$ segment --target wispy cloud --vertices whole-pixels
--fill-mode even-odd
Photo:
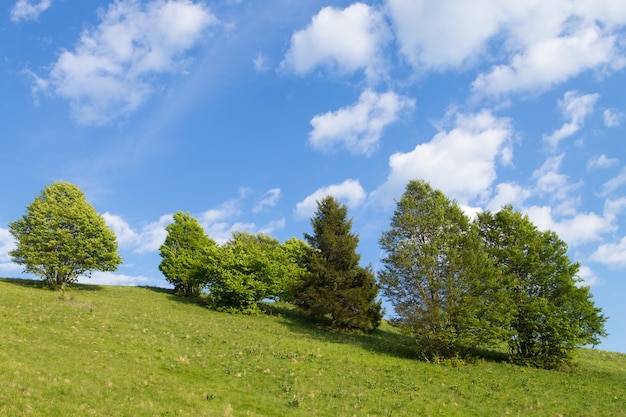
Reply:
[[[587,171],[592,171],[598,169],[602,169],[609,168],[618,164],[619,166],[620,160],[616,158],[610,158],[603,154],[601,155],[597,155],[592,157],[588,160],[587,167]]]
[[[187,51],[201,39],[207,27],[217,24],[218,20],[203,4],[185,0],[156,0],[146,3],[130,0],[120,0],[111,4],[106,11],[101,12],[99,26],[83,31],[73,51],[66,50],[61,53],[44,83],[39,82],[39,86],[47,86],[49,93],[69,100],[73,117],[78,123],[88,125],[102,125],[133,112],[143,103],[152,91],[152,84],[158,75],[180,71],[185,65]]]
[[[338,184],[334,184],[324,187],[318,189],[296,205],[294,212],[295,217],[299,219],[303,219],[311,217],[317,208],[317,202],[328,196],[332,196],[338,200],[343,202],[353,209],[361,205],[366,200],[366,194],[359,181],[352,179],[348,179],[343,182]]]
[[[52,4],[52,0],[41,0],[38,2],[31,2],[27,0],[18,0],[15,4],[11,10],[11,20],[15,23],[22,21],[31,20],[37,20],[41,14],[49,8]]]
[[[606,127],[619,127],[626,116],[625,114],[615,109],[610,108],[604,110],[603,115],[604,123]]]
[[[269,190],[263,195],[261,200],[253,207],[252,212],[254,213],[258,213],[264,210],[264,209],[274,207],[277,203],[281,195],[281,191],[279,188],[275,188]]]
[[[415,106],[415,100],[407,97],[400,96],[391,91],[380,94],[368,89],[360,95],[358,102],[351,106],[332,112],[317,115],[310,121],[313,128],[309,135],[309,141],[314,147],[323,151],[329,151],[338,145],[347,148],[351,153],[369,155],[377,149],[384,128],[396,121],[403,112],[411,111]]]
[[[626,183],[626,167],[623,167],[619,174],[603,184],[602,188],[601,195],[604,196],[608,195],[618,189]]]
[[[595,104],[599,98],[599,94],[588,94],[584,95],[577,91],[569,91],[565,93],[563,98],[558,102],[558,106],[563,116],[567,121],[558,129],[549,135],[544,135],[543,139],[552,149],[556,148],[561,140],[570,136],[578,132],[583,126],[585,118],[593,112]]]

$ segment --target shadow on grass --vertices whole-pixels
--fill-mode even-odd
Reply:
[[[285,305],[268,303],[264,305],[267,314],[281,317],[289,330],[295,333],[299,333],[323,342],[349,344],[361,347],[363,349],[379,354],[408,359],[418,359],[414,340],[410,337],[401,333],[382,329],[377,329],[368,333],[342,332],[334,330],[329,327],[330,323],[311,319],[303,316],[295,309]]]
[[[53,291],[61,291],[61,288],[55,289],[51,288],[43,279],[33,279],[11,278],[0,278],[0,282],[12,284],[27,288],[35,288]],[[100,291],[104,288],[102,286],[94,284],[89,284],[73,283],[69,285],[69,290],[90,291]]]
[[[330,329],[330,321],[325,322],[308,318],[302,315],[294,308],[288,305],[265,303],[264,307],[267,314],[274,315],[281,317],[292,332],[296,332],[318,340],[333,343],[343,343],[355,345],[369,351],[405,359],[423,360],[418,348],[414,339],[398,330],[377,329],[369,333],[348,333]],[[469,357],[496,363],[508,363],[509,359],[505,349],[495,349],[474,349],[469,353]],[[387,326],[393,326],[390,322]]]
[[[152,291],[161,294],[166,294],[169,300],[184,304],[191,305],[195,305],[203,307],[207,307],[207,301],[204,295],[195,296],[191,296],[183,295],[177,293],[172,289],[164,288],[160,287],[146,286],[137,286],[140,288]]]

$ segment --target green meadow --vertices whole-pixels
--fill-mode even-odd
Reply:
[[[39,281],[0,278],[0,416],[416,416],[626,416],[626,355],[590,349],[578,349],[574,368],[563,371],[549,371],[508,365],[502,352],[486,352],[469,363],[434,364],[418,360],[412,341],[387,323],[368,335],[335,333],[302,318],[287,305],[267,305],[264,315],[247,316],[213,312],[199,299],[177,297],[166,290],[154,288],[77,285],[64,292],[47,290]]]

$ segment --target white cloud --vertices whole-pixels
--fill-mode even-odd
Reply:
[[[271,235],[277,230],[279,230],[284,228],[286,224],[286,220],[283,216],[283,218],[277,220],[273,220],[269,222],[265,225],[260,228],[257,233],[263,233],[261,234]]]
[[[253,60],[253,64],[256,71],[261,72],[265,72],[269,70],[270,68],[268,61],[268,59],[266,55],[260,52],[259,52]]]
[[[605,196],[611,193],[619,188],[626,183],[626,167],[624,167],[618,175],[603,184],[602,189],[601,196]]]
[[[399,196],[408,182],[414,179],[422,179],[427,181],[435,188],[440,189],[450,197],[459,200],[459,204],[465,204],[474,198],[486,196],[496,176],[496,164],[498,157],[504,163],[510,163],[513,132],[508,119],[496,117],[488,111],[484,110],[479,113],[470,115],[456,114],[455,127],[448,132],[440,131],[430,142],[417,145],[413,151],[406,153],[396,153],[391,156],[389,162],[391,171],[385,183],[372,193],[372,200],[384,206],[392,204],[395,198]]]
[[[295,217],[300,219],[311,218],[317,208],[317,202],[330,195],[346,204],[352,209],[356,208],[365,201],[366,195],[364,190],[358,180],[350,179],[346,179],[343,183],[335,184],[318,189],[296,205],[294,212]]]
[[[534,194],[549,198],[550,202],[558,204],[555,207],[560,214],[571,214],[575,212],[575,207],[578,203],[578,196],[572,196],[572,192],[578,189],[583,185],[582,182],[571,183],[568,176],[560,172],[560,168],[565,155],[561,154],[549,158],[543,163],[541,167],[533,172],[532,177],[535,181]]]
[[[487,205],[487,209],[492,212],[496,212],[506,205],[511,205],[515,207],[522,206],[526,199],[532,196],[532,191],[528,188],[526,188],[514,183],[501,183],[496,186],[495,194]]]
[[[479,93],[496,95],[505,93],[543,90],[577,75],[584,71],[605,66],[622,67],[623,63],[616,55],[615,37],[604,35],[601,29],[595,25],[584,27],[573,33],[541,40],[528,45],[520,52],[513,56],[509,63],[495,66],[489,73],[479,75],[472,85],[473,89]]]
[[[81,276],[77,279],[79,283],[98,285],[116,285],[131,286],[146,285],[152,281],[150,278],[141,275],[135,276],[121,274],[110,272],[94,271],[89,278]]]
[[[374,8],[362,3],[355,3],[342,10],[332,7],[325,7],[316,15],[305,29],[295,32],[291,39],[291,44],[281,66],[298,74],[304,75],[319,66],[326,66],[343,73],[349,73],[363,69],[369,77],[376,77],[380,71],[381,59],[380,55],[382,47],[387,43],[390,38],[383,15]]]
[[[199,220],[202,226],[207,229],[208,225],[221,222],[224,220],[237,216],[241,213],[240,205],[238,200],[230,200],[221,204],[219,207],[210,209],[201,214]]]
[[[564,241],[571,246],[578,246],[585,243],[602,240],[602,235],[615,230],[614,217],[609,215],[601,216],[595,213],[576,213],[567,217],[562,217],[549,206],[533,206],[523,210],[528,214],[530,220],[541,230],[552,230]]]
[[[415,100],[398,95],[391,91],[380,94],[368,89],[360,95],[358,102],[349,107],[342,108],[336,111],[317,115],[311,120],[312,130],[309,135],[309,141],[314,147],[323,151],[328,151],[341,144],[352,153],[369,155],[376,150],[384,128],[397,120],[401,112],[410,111],[415,107]]]
[[[153,89],[151,85],[156,75],[180,71],[185,61],[185,54],[202,36],[207,27],[217,23],[217,18],[201,4],[186,0],[155,0],[145,4],[134,0],[122,0],[112,3],[106,11],[101,12],[99,25],[82,33],[74,51],[63,50],[45,82],[52,94],[69,100],[73,118],[80,124],[101,125],[133,112],[144,102]]]
[[[624,113],[620,112],[615,109],[605,109],[603,113],[604,123],[606,127],[619,127],[622,121],[625,117]]]
[[[242,213],[241,204],[247,193],[243,188],[240,192],[240,198],[228,201],[215,208],[210,209],[201,214],[199,220],[208,236],[219,244],[225,243],[232,237],[232,233],[237,231],[255,234],[262,233],[270,235],[277,230],[284,228],[286,222],[284,218],[276,220],[271,220],[265,224],[259,227],[256,223],[237,221],[237,219]],[[264,198],[251,211],[256,214],[265,208],[274,206],[280,196],[280,189],[270,189],[264,194]]]
[[[442,69],[459,66],[467,60],[484,51],[487,40],[499,30],[501,17],[498,5],[490,0],[462,1],[444,1],[387,0],[387,5],[400,46],[401,52],[414,67],[423,67],[435,69]]]
[[[569,91],[564,94],[564,98],[558,101],[558,106],[567,122],[550,135],[544,135],[543,140],[549,144],[552,148],[556,148],[561,140],[574,134],[580,130],[584,123],[584,119],[593,112],[595,104],[599,97],[599,94],[589,94],[583,95],[577,91]]]
[[[626,237],[623,237],[619,242],[603,244],[599,246],[595,252],[590,256],[590,260],[615,268],[626,268]]]
[[[102,214],[108,226],[113,230],[117,237],[120,246],[130,248],[137,253],[144,253],[157,251],[166,238],[167,234],[166,227],[173,221],[172,214],[167,214],[162,216],[156,221],[143,226],[140,231],[133,229],[122,217],[106,212]]]
[[[281,191],[278,187],[267,191],[263,196],[263,197],[252,210],[253,213],[258,213],[262,211],[266,208],[274,207],[277,203],[281,195]]]
[[[588,161],[587,166],[587,170],[590,171],[598,169],[602,169],[609,168],[620,163],[619,159],[615,158],[610,158],[603,154],[598,156],[598,155],[591,157]]]
[[[9,252],[15,248],[15,243],[14,239],[9,230],[0,227],[0,262],[6,262],[10,260]]]
[[[15,243],[14,239],[9,230],[0,227],[0,273],[9,273],[20,272],[23,268],[22,266],[11,262],[11,258],[9,254],[11,250],[15,249]]]
[[[477,66],[483,56],[494,65],[478,76],[472,86],[478,94],[496,95],[504,93],[542,90],[589,70],[620,69],[626,64],[621,47],[625,38],[621,29],[626,22],[626,13],[619,0],[553,0],[549,1],[531,0],[521,2],[517,0],[478,0],[470,2],[459,0],[426,1],[422,0],[386,0],[386,6],[402,54],[413,67],[419,70],[444,70]]]
[[[581,286],[586,286],[591,287],[599,284],[600,280],[597,276],[592,269],[587,266],[581,266],[578,273],[578,277],[582,280],[579,284]]]
[[[22,21],[29,20],[36,20],[39,18],[40,14],[47,10],[52,4],[52,0],[42,0],[37,3],[31,2],[27,0],[18,0],[15,4],[11,10],[11,20],[15,23]]]

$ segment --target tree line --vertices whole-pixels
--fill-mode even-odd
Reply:
[[[384,253],[381,269],[375,274],[371,266],[361,266],[357,250],[359,238],[353,231],[347,207],[330,195],[319,201],[311,222],[312,233],[304,233],[304,240],[292,238],[282,243],[269,235],[234,232],[229,241],[220,246],[207,235],[198,221],[188,213],[176,212],[167,228],[167,236],[160,248],[160,270],[179,295],[204,296],[213,308],[221,311],[251,313],[261,312],[264,301],[278,300],[293,304],[303,315],[328,322],[331,327],[342,330],[371,331],[379,327],[383,316],[381,298],[387,299],[394,309],[389,321],[414,339],[419,353],[427,360],[463,358],[480,348],[496,348],[507,342],[510,361],[518,364],[553,369],[571,363],[574,348],[588,344],[597,344],[604,335],[606,318],[593,302],[589,287],[583,286],[578,275],[580,265],[567,257],[567,245],[552,231],[541,231],[523,214],[508,206],[495,213],[484,211],[472,221],[456,203],[424,181],[414,180],[409,182],[379,243]],[[26,214],[8,226],[17,243],[10,255],[15,263],[24,265],[25,271],[40,276],[53,288],[66,285],[95,270],[114,271],[121,262],[115,236],[78,187],[67,182],[56,182],[45,187],[41,194],[27,207]]]

